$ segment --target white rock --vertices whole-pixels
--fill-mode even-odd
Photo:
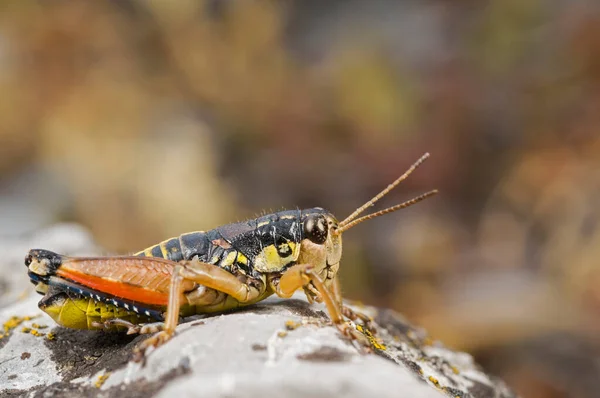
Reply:
[[[22,332],[21,327],[33,327],[33,322],[53,326],[53,321],[36,307],[40,298],[27,281],[26,268],[18,262],[32,246],[75,254],[96,248],[88,237],[78,227],[62,227],[6,248],[17,273],[26,283],[30,295],[0,310],[0,320],[3,324],[12,316],[39,316],[11,330],[8,336],[0,340],[0,397],[3,392],[15,396],[85,396],[114,397],[127,396],[186,397],[200,396],[221,397],[366,397],[440,397],[445,395],[455,397],[514,397],[513,393],[500,381],[491,378],[480,369],[468,354],[454,352],[427,338],[424,332],[411,326],[400,316],[390,311],[371,308],[355,308],[373,316],[377,324],[380,347],[375,353],[361,355],[329,322],[324,306],[320,304],[309,305],[301,293],[288,300],[271,298],[254,306],[232,313],[197,318],[180,325],[174,338],[148,355],[145,366],[128,361],[135,345],[146,337],[141,336],[132,341],[128,336],[54,327],[55,340]],[[293,330],[285,330],[286,320],[302,324]],[[38,330],[47,334],[48,328]]]

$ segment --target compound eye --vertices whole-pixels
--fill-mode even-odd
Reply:
[[[305,220],[304,225],[304,234],[306,238],[317,244],[323,244],[327,240],[327,236],[328,232],[327,223],[324,217],[316,215],[318,216],[310,216]]]

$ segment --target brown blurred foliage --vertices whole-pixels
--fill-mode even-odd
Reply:
[[[343,217],[384,187],[426,150],[433,157],[380,205],[392,204],[437,186],[442,195],[407,210],[366,223],[346,235],[342,280],[347,297],[397,309],[450,345],[470,351],[489,368],[529,397],[593,397],[600,370],[600,167],[600,7],[593,0],[545,2],[537,0],[446,1],[161,1],[47,2],[26,0],[0,4],[0,211],[4,234],[60,220],[76,220],[89,227],[102,245],[112,252],[132,252],[171,236],[251,217],[262,210],[322,206]]]

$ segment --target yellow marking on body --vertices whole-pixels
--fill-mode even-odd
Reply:
[[[280,219],[294,219],[297,217],[294,215],[284,215],[286,216],[281,216]]]
[[[297,258],[299,254],[300,246],[296,242],[288,241],[287,243],[291,249],[294,257],[295,259]]]
[[[63,304],[57,303],[48,308],[43,309],[47,313],[60,325],[76,329],[88,329],[88,318],[86,315],[87,304],[91,300],[82,298],[75,299],[66,299]]]
[[[227,267],[233,265],[236,260],[237,254],[237,252],[235,251],[231,251],[222,259],[219,265],[223,267]]]
[[[276,272],[282,270],[285,266],[298,259],[300,246],[293,242],[284,243],[290,246],[291,254],[285,257],[281,257],[275,245],[271,245],[264,247],[262,251],[255,257],[254,264],[255,269],[261,272]]]
[[[263,251],[266,261],[269,264],[279,264],[281,259],[281,258],[278,253],[278,251],[274,245],[270,245],[266,247],[265,247]]]
[[[162,244],[172,240],[175,239],[179,240],[181,236],[185,236],[200,233],[205,233],[205,231],[195,231],[193,232],[188,232],[176,237],[172,237],[164,241],[157,245],[154,245],[142,251],[140,251],[134,254],[134,256],[137,256],[143,253],[144,254],[148,257],[153,257],[152,255],[152,251],[156,246],[160,246],[164,256],[164,252],[165,253],[163,249]],[[171,251],[176,253],[177,249],[178,248],[172,248]]]
[[[94,300],[88,300],[88,303],[86,308],[85,313],[88,318],[91,317],[99,317],[101,313],[101,308],[102,304]]]
[[[257,227],[261,227],[267,225],[271,223],[271,221],[264,221],[259,223],[258,222]]]
[[[247,265],[248,263],[248,259],[245,255],[240,252],[238,252],[237,255],[236,262],[242,264]]]
[[[167,239],[169,240],[162,241],[159,245],[161,252],[164,258],[167,259],[168,257],[169,252],[166,246],[166,243],[171,239]]]

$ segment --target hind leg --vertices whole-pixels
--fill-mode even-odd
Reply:
[[[260,290],[248,283],[241,282],[237,277],[225,270],[217,266],[195,260],[178,262],[175,267],[172,275],[169,293],[169,298],[167,310],[165,318],[164,326],[160,332],[141,343],[136,349],[134,353],[134,360],[139,362],[144,359],[145,351],[151,347],[157,347],[163,344],[171,338],[175,332],[179,317],[179,313],[182,303],[183,294],[182,293],[183,281],[192,281],[209,288],[228,295],[232,297],[241,303],[247,303],[257,298],[263,293],[264,289]]]

